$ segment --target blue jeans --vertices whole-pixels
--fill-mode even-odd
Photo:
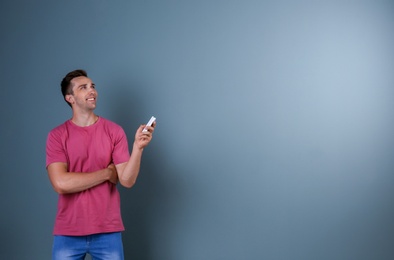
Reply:
[[[85,236],[54,236],[53,248],[52,255],[52,260],[83,260],[87,254],[91,255],[93,260],[124,260],[122,237],[120,232],[116,232],[114,233],[107,233],[97,234]]]

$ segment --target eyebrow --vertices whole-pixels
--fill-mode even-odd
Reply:
[[[84,87],[88,85],[89,84],[82,84],[77,87],[79,88]],[[95,83],[94,84],[92,81],[91,86],[95,87],[96,86]]]

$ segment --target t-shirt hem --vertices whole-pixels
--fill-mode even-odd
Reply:
[[[53,235],[58,236],[56,235],[63,236],[85,236],[97,234],[108,233],[121,232],[125,231],[125,228],[120,228],[118,229],[112,229],[96,231],[78,232],[65,232],[55,231],[54,230]]]

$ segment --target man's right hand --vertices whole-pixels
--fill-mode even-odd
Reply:
[[[118,176],[116,168],[114,164],[110,164],[108,167],[108,168],[110,171],[109,181],[114,184],[116,185],[118,182]]]

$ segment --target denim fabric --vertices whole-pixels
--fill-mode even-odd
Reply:
[[[109,233],[97,234],[85,236],[54,236],[53,248],[52,255],[52,260],[81,260],[85,259],[86,254],[90,254],[93,260],[124,260],[122,237],[120,232],[116,232],[114,233]]]

